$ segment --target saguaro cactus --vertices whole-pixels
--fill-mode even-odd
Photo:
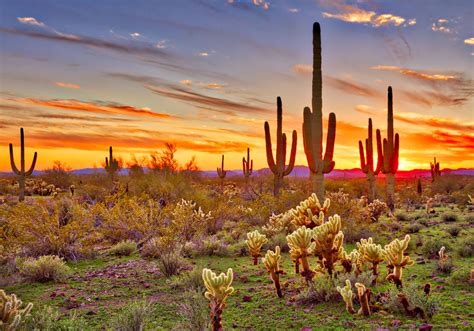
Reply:
[[[394,209],[394,200],[393,202],[395,187],[395,175],[398,169],[399,159],[399,136],[397,132],[394,136],[393,119],[393,100],[392,89],[389,85],[388,90],[388,115],[387,138],[384,138],[382,146],[381,134],[379,129],[376,133],[377,139],[377,148],[378,154],[383,156],[383,163],[381,170],[386,176],[386,203],[392,212]]]
[[[368,137],[365,141],[365,151],[366,157],[364,154],[364,149],[362,141],[359,140],[359,149],[361,166],[361,170],[366,174],[368,183],[368,201],[371,202],[375,199],[376,193],[376,177],[380,171],[382,166],[383,160],[383,156],[379,153],[376,168],[374,169],[373,149],[372,120],[373,119],[369,118],[368,129]]]
[[[312,181],[313,191],[317,194],[319,201],[324,201],[324,174],[330,173],[334,169],[335,163],[333,159],[334,148],[336,132],[336,117],[334,113],[330,113],[324,158],[322,157],[323,149],[323,127],[322,104],[322,82],[321,59],[321,36],[319,23],[315,22],[313,26],[313,69],[312,92],[312,112],[309,107],[304,107],[303,136],[304,148],[309,168]]]
[[[217,167],[217,173],[220,180],[221,191],[223,191],[224,187],[224,178],[226,177],[227,171],[224,170],[224,155],[222,155],[221,162],[221,168]]]
[[[119,164],[118,160],[113,157],[113,150],[111,145],[109,148],[109,158],[106,157],[105,160],[105,169],[107,173],[108,173],[112,180],[114,179],[114,175],[119,169]]]
[[[266,151],[267,161],[270,169],[274,175],[274,195],[277,196],[281,187],[283,181],[283,177],[289,175],[293,169],[296,156],[297,134],[296,130],[293,130],[292,137],[292,143],[289,162],[287,166],[285,166],[286,158],[286,140],[287,142],[286,134],[282,133],[282,102],[280,97],[277,97],[277,128],[276,161],[273,155],[269,123],[265,122],[264,128],[265,132]]]
[[[436,157],[434,157],[434,163],[431,163],[430,161],[430,166],[432,181],[433,182],[439,177],[441,176],[440,164],[441,163],[437,162]]]
[[[20,130],[20,147],[21,153],[20,166],[19,170],[14,161],[13,146],[10,142],[9,146],[11,167],[14,173],[18,176],[19,188],[19,201],[24,201],[25,189],[25,181],[26,177],[30,176],[34,170],[37,159],[37,152],[35,152],[31,166],[29,170],[25,171],[25,159],[24,136],[24,131],[22,127]]]
[[[244,177],[247,178],[251,176],[253,171],[253,160],[250,160],[250,150],[251,149],[247,148],[247,159],[245,159],[245,157],[242,158],[243,172]]]

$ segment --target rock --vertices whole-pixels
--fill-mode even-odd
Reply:
[[[250,296],[243,296],[243,302],[251,302],[252,301],[252,297]]]
[[[422,324],[419,326],[419,330],[421,331],[425,331],[432,330],[433,326],[429,324]]]

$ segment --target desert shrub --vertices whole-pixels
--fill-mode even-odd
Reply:
[[[204,298],[204,297],[201,293],[194,291],[185,291],[182,303],[178,304],[178,313],[180,321],[174,330],[209,330],[209,313],[208,302]]]
[[[201,255],[211,256],[215,255],[216,256],[228,256],[230,253],[228,249],[228,245],[222,240],[218,239],[216,236],[212,236],[202,240],[202,247],[200,251]]]
[[[370,219],[371,219],[375,222],[377,222],[382,214],[387,213],[389,209],[385,203],[377,199],[367,205],[367,211],[369,215]]]
[[[416,307],[420,307],[424,312],[429,319],[439,310],[439,302],[430,295],[426,295],[423,290],[420,286],[411,284],[406,284],[401,290],[392,288],[388,292],[388,297],[386,307],[390,312],[397,313],[402,315],[406,314],[405,313],[404,309],[398,299],[398,294],[404,294],[411,305]]]
[[[450,274],[454,268],[454,266],[451,258],[449,258],[445,261],[441,261],[440,259],[436,265],[436,271],[439,273],[446,274]]]
[[[427,226],[429,221],[428,219],[423,217],[424,218],[421,218],[417,219],[418,224],[420,224],[424,226]]]
[[[410,219],[409,215],[407,213],[400,211],[399,211],[394,214],[396,215],[394,215],[397,221],[402,222],[409,221]]]
[[[180,253],[176,251],[165,251],[159,256],[158,267],[161,273],[166,277],[170,277],[179,274],[183,269],[185,265],[184,261]]]
[[[458,215],[456,213],[448,211],[448,212],[443,213],[441,217],[444,222],[457,222],[459,219]]]
[[[128,240],[124,240],[112,246],[107,252],[112,255],[121,256],[129,256],[134,253],[137,249],[137,245],[134,241]]]
[[[150,258],[157,258],[161,255],[163,248],[163,244],[158,237],[154,237],[145,242],[145,243],[142,248],[141,252],[141,256],[143,257]]]
[[[231,255],[242,256],[248,256],[248,248],[246,243],[242,240],[230,245],[229,245],[228,249],[229,249]]]
[[[472,269],[468,267],[460,267],[454,269],[450,276],[447,280],[449,284],[456,285],[469,285],[472,273]]]
[[[366,271],[359,274],[351,273],[341,273],[337,275],[334,280],[334,285],[335,287],[339,286],[342,287],[346,285],[345,283],[347,279],[350,280],[351,283],[355,291],[354,284],[356,283],[360,283],[366,286],[366,288],[370,288],[372,285],[372,281],[374,277],[372,273],[372,271]]]
[[[38,258],[27,258],[24,260],[19,259],[18,264],[18,268],[21,274],[28,279],[32,281],[42,282],[49,281],[59,281],[63,280],[69,271],[69,267],[65,263],[63,259],[57,256],[49,255],[45,256],[42,256]]]
[[[168,283],[171,289],[175,290],[178,289],[191,290],[199,292],[203,292],[204,288],[203,286],[202,273],[202,269],[195,267],[194,269],[188,272],[184,272],[171,278]]]
[[[182,199],[174,208],[171,213],[172,219],[170,226],[173,230],[174,234],[186,241],[188,241],[198,234],[207,234],[209,228],[213,222],[213,218],[210,212],[206,213],[199,207],[197,207],[196,203]]]
[[[462,257],[470,257],[474,256],[474,236],[470,236],[460,241],[457,249],[457,253]]]
[[[5,247],[14,252],[28,256],[55,255],[69,259],[77,259],[82,257],[81,254],[92,239],[93,235],[93,224],[90,212],[79,204],[73,204],[68,211],[68,220],[66,225],[59,222],[59,212],[58,207],[54,201],[40,201],[33,203],[20,203],[14,206],[4,210],[4,214],[0,215],[3,231],[6,231]]]
[[[458,226],[452,226],[450,227],[446,230],[451,236],[455,237],[459,236],[458,235],[462,230],[462,228]]]
[[[369,226],[355,226],[351,227],[347,227],[347,228],[343,230],[344,236],[344,242],[349,243],[354,243],[360,241],[360,239],[365,238],[373,237],[375,233]]]
[[[86,319],[78,315],[75,310],[66,316],[61,317],[60,312],[55,308],[48,306],[44,306],[35,310],[34,310],[30,316],[26,319],[24,324],[19,329],[19,331],[30,331],[32,330],[37,331],[41,330],[50,331],[79,331],[88,330]]]
[[[474,215],[470,215],[472,214],[465,216],[464,219],[467,223],[472,224],[470,225],[474,224]]]
[[[405,227],[405,232],[408,233],[417,233],[424,227],[418,223],[411,223]]]
[[[154,309],[151,303],[144,301],[135,301],[122,307],[119,314],[115,318],[112,322],[112,329],[116,331],[141,331],[145,329],[145,326],[150,319],[152,315]]]
[[[329,275],[322,275],[314,279],[314,282],[304,289],[296,298],[296,302],[301,305],[305,305],[316,304],[323,302],[335,302],[343,300],[337,290],[333,280]]]
[[[286,235],[284,234],[277,234],[271,237],[270,236],[268,243],[264,245],[269,249],[274,250],[276,246],[280,246],[281,252],[289,252],[288,241],[287,243]]]
[[[436,238],[438,239],[430,239],[425,242],[421,250],[424,257],[431,258],[431,259],[436,258],[441,247],[444,246],[448,252],[450,250],[450,246],[449,242],[444,239],[440,238]]]

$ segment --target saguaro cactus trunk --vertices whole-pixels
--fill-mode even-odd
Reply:
[[[11,167],[14,173],[18,176],[19,188],[19,202],[24,201],[25,191],[25,181],[26,177],[30,176],[34,170],[37,159],[37,152],[35,152],[31,166],[29,170],[25,171],[25,161],[24,138],[24,131],[22,127],[20,130],[20,149],[21,153],[20,160],[20,168],[19,170],[14,161],[13,146],[10,142],[9,146]]]
[[[266,150],[267,162],[271,171],[274,175],[274,195],[278,196],[283,181],[283,177],[289,175],[293,169],[296,155],[297,135],[296,130],[293,130],[292,137],[292,143],[289,162],[287,166],[285,166],[286,158],[286,134],[282,133],[282,102],[280,97],[277,97],[277,133],[276,156],[276,163],[273,154],[269,123],[265,122],[264,128],[265,134]]]
[[[114,180],[114,175],[119,169],[119,162],[113,156],[113,150],[111,145],[109,148],[109,158],[106,157],[105,160],[105,169],[106,171],[109,175],[112,181]]]
[[[247,148],[247,158],[246,160],[244,156],[242,159],[243,174],[245,179],[245,189],[248,190],[249,181],[251,174],[252,176],[253,168],[253,160],[250,160],[250,150],[251,149]]]
[[[380,130],[376,131],[377,139],[377,146],[378,154],[383,156],[383,163],[381,170],[386,176],[386,203],[392,212],[394,209],[395,177],[395,175],[398,169],[399,159],[399,136],[397,132],[394,136],[393,119],[393,98],[392,89],[389,85],[388,90],[388,113],[387,136],[383,141],[383,146],[382,143]]]
[[[221,165],[220,169],[218,166],[217,171],[218,175],[220,179],[220,187],[222,193],[224,190],[224,178],[226,177],[227,171],[224,170],[224,155],[222,155],[221,161]]]
[[[359,148],[361,167],[362,171],[367,175],[368,187],[368,201],[371,202],[375,199],[376,195],[376,187],[375,185],[376,181],[376,177],[380,171],[383,161],[382,155],[378,153],[378,158],[376,167],[374,170],[373,153],[372,125],[372,121],[369,117],[368,130],[368,138],[365,140],[366,158],[364,154],[364,149],[362,141],[359,141]]]
[[[326,143],[326,150],[323,159],[323,127],[322,104],[322,81],[321,58],[321,35],[319,23],[315,22],[313,26],[313,68],[312,91],[312,112],[308,106],[304,108],[303,136],[304,148],[310,172],[313,189],[320,201],[324,201],[324,174],[330,173],[334,169],[335,163],[333,159],[336,131],[336,117],[334,113],[329,113],[329,119]]]
[[[431,163],[430,161],[430,166],[432,181],[433,182],[439,177],[441,176],[440,164],[441,163],[437,162],[436,157],[434,157],[434,163]]]

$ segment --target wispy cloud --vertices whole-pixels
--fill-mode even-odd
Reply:
[[[37,20],[36,18],[32,17],[17,17],[17,21],[23,24],[32,25],[34,26],[45,27],[45,25],[44,23]]]
[[[332,87],[347,93],[362,96],[377,98],[381,98],[385,95],[380,91],[366,85],[361,84],[356,82],[353,82],[330,76],[323,76],[323,84],[326,83]]]
[[[390,71],[399,73],[403,75],[423,80],[434,81],[450,81],[459,80],[459,76],[450,74],[432,73],[425,71],[409,69],[395,66],[378,65],[370,68],[376,70]]]
[[[474,133],[474,123],[462,122],[456,119],[443,117],[439,117],[424,115],[416,113],[406,112],[401,112],[397,111],[394,115],[394,118],[403,122],[419,126],[424,126],[434,128],[438,130],[450,130],[462,132],[466,133],[470,131],[470,132]]]
[[[54,84],[59,87],[67,88],[72,89],[80,89],[80,85],[76,84],[61,82],[55,82]]]
[[[358,105],[356,105],[354,109],[358,112],[371,115],[375,115],[376,114],[372,107],[366,105],[360,104]]]
[[[31,98],[26,99],[17,99],[16,101],[23,104],[27,104],[67,110],[81,111],[94,113],[136,116],[143,116],[159,118],[171,118],[169,114],[153,112],[150,108],[139,108],[131,106],[108,102],[88,102],[71,99],[48,99],[50,100]]]
[[[311,74],[313,69],[312,65],[308,64],[294,64],[292,68],[293,72],[304,75]]]
[[[433,22],[431,27],[432,31],[448,34],[451,34],[455,32],[453,28],[450,25],[450,23],[448,19],[440,18]]]
[[[378,27],[390,25],[399,26],[403,25],[408,20],[404,18],[390,13],[378,14],[374,11],[362,9],[356,6],[347,4],[343,1],[337,0],[339,1],[320,1],[325,5],[336,9],[332,12],[323,12],[323,17],[341,20],[347,22],[368,24],[374,27]],[[408,25],[415,25],[417,20],[409,18]]]
[[[474,45],[474,37],[466,39],[464,41],[465,44]]]

